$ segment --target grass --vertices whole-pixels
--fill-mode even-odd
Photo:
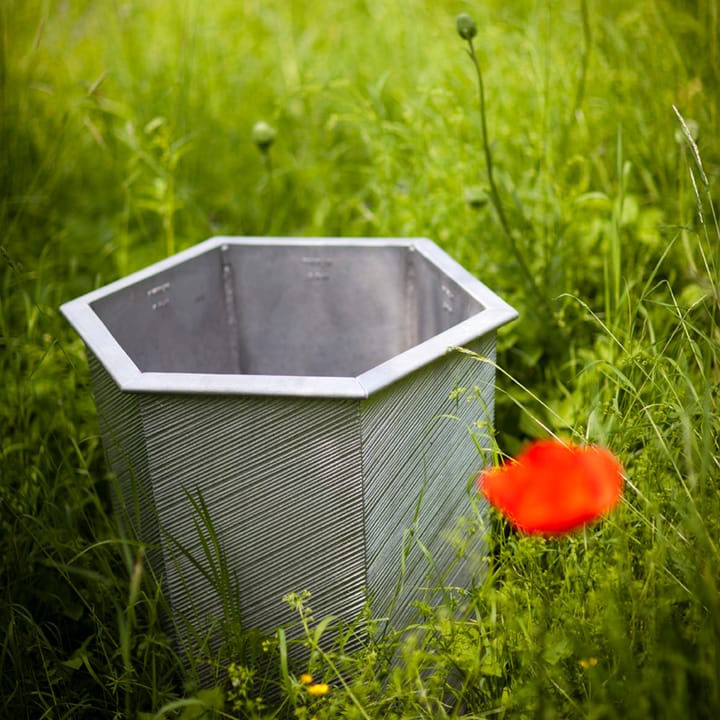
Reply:
[[[718,0],[695,0],[686,7],[668,0],[524,0],[514,3],[316,2],[311,10],[300,2],[57,2],[6,0],[0,4],[0,152],[2,451],[0,466],[0,707],[7,718],[292,717],[715,718],[720,710],[720,494],[718,490],[719,281],[720,67]],[[620,456],[629,476],[623,505],[607,522],[557,542],[520,537],[468,507],[468,524],[487,534],[492,562],[484,583],[466,592],[447,589],[444,603],[419,605],[416,622],[396,637],[368,609],[365,640],[312,614],[305,595],[292,596],[302,640],[283,630],[266,639],[235,629],[221,650],[189,659],[170,642],[162,621],[166,605],[138,543],[123,532],[110,508],[111,480],[102,452],[82,344],[58,314],[59,304],[213,234],[429,236],[519,310],[522,317],[499,337],[496,435],[500,451],[515,454],[527,439],[553,433],[604,443]],[[479,114],[477,74],[454,27],[457,13],[471,12],[479,29],[473,43],[483,82],[484,114]],[[262,119],[277,129],[271,164],[252,142],[252,127]],[[297,677],[305,670],[332,687],[327,695],[311,695]],[[214,681],[202,690],[198,677],[209,672]],[[307,645],[302,664],[293,644]]]

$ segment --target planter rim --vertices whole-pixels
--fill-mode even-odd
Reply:
[[[366,398],[439,358],[454,348],[463,346],[518,317],[517,311],[495,294],[431,241],[425,238],[351,238],[255,237],[216,236],[179,253],[63,304],[59,309],[121,389],[130,392],[190,394],[255,395],[335,398]],[[450,328],[402,352],[355,377],[326,377],[273,375],[159,372],[141,372],[92,308],[92,303],[219,247],[232,246],[337,247],[401,247],[422,255],[482,306],[482,310]]]

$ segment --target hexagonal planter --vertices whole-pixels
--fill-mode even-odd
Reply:
[[[244,626],[269,630],[291,619],[281,598],[286,592],[310,589],[316,615],[357,616],[369,595],[377,614],[391,613],[396,623],[405,622],[417,590],[452,565],[456,550],[448,538],[457,520],[469,512],[470,481],[483,463],[468,429],[493,421],[494,367],[448,349],[461,345],[493,360],[496,329],[516,316],[515,311],[426,239],[302,239],[218,237],[63,305],[62,311],[86,343],[104,445],[119,486],[116,507],[144,541],[159,549],[151,555],[155,571],[162,576],[173,613],[202,623],[223,613],[223,600],[212,579],[205,541],[209,536],[189,498],[202,497],[229,576],[236,580]],[[452,393],[459,388],[475,388],[479,402],[469,403]],[[465,582],[468,568],[456,563],[447,581]],[[421,544],[434,560],[430,565]]]

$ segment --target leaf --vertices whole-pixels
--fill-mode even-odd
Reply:
[[[606,194],[598,191],[591,191],[578,196],[575,200],[576,204],[581,205],[588,209],[602,211],[608,211],[612,210],[612,201]]]
[[[223,689],[219,686],[214,688],[199,690],[192,699],[199,701],[200,703],[186,706],[180,716],[180,720],[200,720],[215,717],[215,711],[223,711],[225,700]]]
[[[570,642],[563,634],[553,642],[549,643],[545,648],[543,652],[543,658],[552,665],[554,665],[571,655],[573,650]]]

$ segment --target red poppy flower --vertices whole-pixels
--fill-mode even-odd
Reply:
[[[616,506],[622,492],[623,472],[618,460],[606,449],[595,446],[579,446],[552,440],[533,443],[514,461],[502,466],[485,470],[478,477],[478,487],[492,505],[505,515],[519,531],[529,534],[554,535],[570,532],[606,514]]]

